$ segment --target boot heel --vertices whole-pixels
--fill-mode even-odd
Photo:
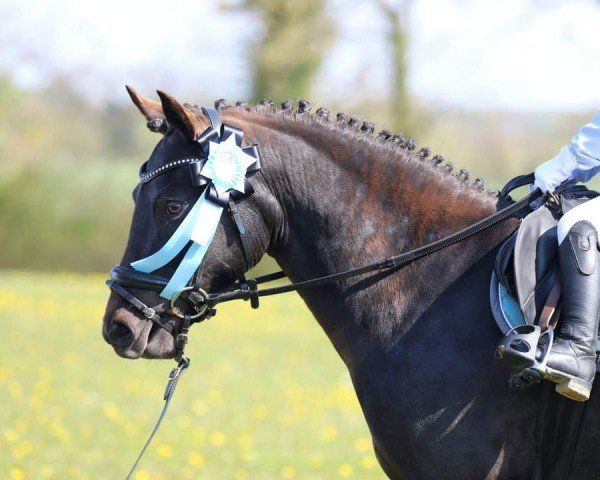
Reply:
[[[590,396],[592,388],[592,383],[586,382],[579,379],[572,378],[570,379],[565,379],[556,384],[555,391],[558,393],[572,400],[582,402],[587,401]]]

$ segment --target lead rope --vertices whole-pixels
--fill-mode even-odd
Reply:
[[[166,414],[178,383],[179,379],[188,368],[190,364],[190,359],[181,353],[180,358],[176,367],[171,370],[166,387],[164,392],[163,399],[165,402],[161,412],[149,436],[129,472],[127,475],[125,480],[131,480],[143,456],[158,430]]]

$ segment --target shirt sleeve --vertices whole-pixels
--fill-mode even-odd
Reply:
[[[580,129],[572,139],[569,150],[576,162],[572,164],[574,168],[570,176],[576,180],[586,182],[600,171],[600,110],[591,121]]]

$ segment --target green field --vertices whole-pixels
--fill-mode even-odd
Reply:
[[[216,318],[192,329],[188,351],[192,359],[191,370],[183,377],[165,423],[136,475],[135,479],[278,479],[385,478],[373,456],[369,435],[346,370],[322,331],[295,294],[266,299],[256,312],[245,303],[222,306]],[[173,361],[129,361],[118,358],[100,336],[101,319],[108,294],[101,275],[23,273],[0,271],[0,452],[0,479],[114,479],[123,478],[160,411],[165,380]]]

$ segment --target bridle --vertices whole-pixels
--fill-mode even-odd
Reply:
[[[213,316],[215,312],[209,301],[209,296],[200,286],[200,265],[195,271],[189,284],[173,294],[169,301],[152,307],[148,306],[126,288],[163,291],[170,279],[137,270],[129,266],[116,265],[110,272],[110,279],[106,281],[107,286],[140,312],[148,319],[173,336],[175,344],[175,358],[179,363],[184,357],[184,351],[190,326]],[[241,250],[248,265],[249,251],[245,228],[237,210],[236,202],[252,194],[254,190],[249,180],[261,168],[259,151],[256,145],[244,148],[242,152],[256,159],[245,173],[243,193],[232,189],[225,192],[219,191],[209,178],[205,177],[202,173],[208,158],[209,145],[213,142],[224,141],[232,137],[241,149],[243,133],[240,129],[223,124],[217,111],[209,108],[201,108],[211,124],[197,140],[200,150],[200,156],[172,161],[148,172],[148,161],[140,167],[139,180],[141,185],[146,184],[162,175],[184,167],[188,168],[192,185],[197,187],[206,200],[220,206],[231,218],[241,242]],[[187,311],[176,305],[179,298],[188,304]]]
[[[168,301],[153,307],[147,305],[130,292],[128,288],[156,291],[163,291],[169,282],[169,278],[136,270],[127,266],[117,265],[110,271],[110,279],[106,281],[107,286],[150,320],[174,337],[175,349],[174,359],[179,363],[171,372],[164,397],[165,403],[159,419],[127,478],[130,478],[163,419],[179,378],[189,365],[189,360],[184,354],[190,326],[212,317],[216,314],[215,306],[221,303],[237,300],[248,300],[252,308],[259,308],[259,298],[316,287],[377,271],[395,271],[419,259],[469,238],[515,215],[523,210],[531,208],[530,204],[543,195],[538,188],[519,201],[513,203],[508,195],[513,189],[533,183],[533,174],[518,176],[507,184],[499,195],[501,200],[508,200],[508,206],[485,218],[448,236],[412,250],[360,267],[298,282],[259,290],[258,285],[285,278],[286,274],[282,271],[250,279],[243,276],[226,291],[215,293],[208,293],[200,287],[200,267],[197,268],[188,284],[175,293]],[[176,169],[187,167],[190,171],[193,185],[203,188],[203,193],[212,201],[220,205],[231,219],[239,236],[244,257],[248,260],[250,252],[245,228],[237,210],[236,202],[252,194],[253,190],[249,178],[261,168],[259,151],[256,145],[243,149],[256,157],[256,162],[249,167],[244,182],[245,187],[243,195],[236,191],[229,191],[227,195],[219,194],[201,173],[207,159],[208,141],[227,138],[233,134],[240,147],[243,134],[239,129],[223,124],[217,111],[213,109],[201,108],[211,125],[198,139],[202,154],[198,157],[172,161],[150,172],[146,171],[147,162],[140,168],[140,183],[145,184],[159,176]],[[176,304],[179,300],[187,304],[186,310]]]

